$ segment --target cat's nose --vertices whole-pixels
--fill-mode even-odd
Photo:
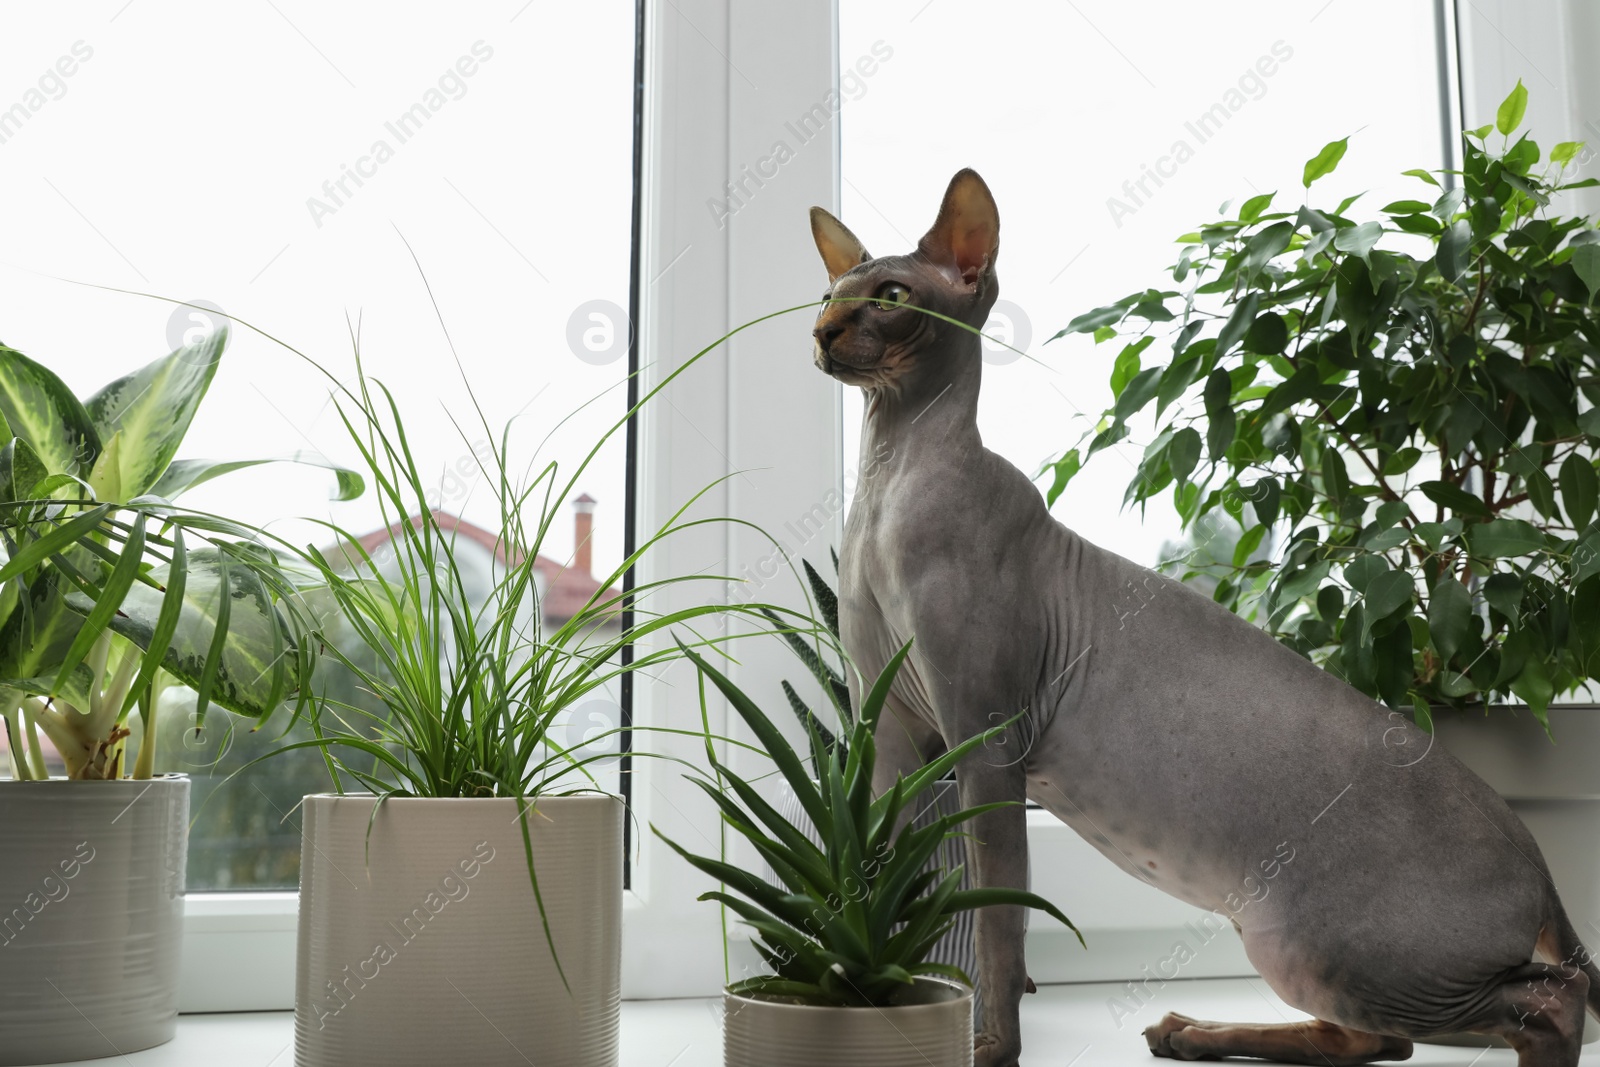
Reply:
[[[835,339],[844,332],[844,327],[836,324],[825,324],[817,327],[813,332],[816,339],[824,351],[828,350]]]

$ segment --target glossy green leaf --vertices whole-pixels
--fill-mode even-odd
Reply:
[[[1204,392],[1204,401],[1208,420],[1207,441],[1209,458],[1214,462],[1220,460],[1234,436],[1236,425],[1236,418],[1231,406],[1231,382],[1227,373],[1219,368],[1209,376]]]
[[[0,451],[0,497],[7,501],[38,499],[36,488],[48,476],[48,472],[29,444],[21,438],[12,438]]]
[[[101,440],[87,412],[62,381],[50,370],[13,349],[0,344],[0,412],[14,435],[26,441],[51,473],[65,473],[84,478],[92,468],[101,451]]]
[[[1281,499],[1281,490],[1277,479],[1272,477],[1260,478],[1245,491],[1245,495],[1252,503],[1258,522],[1269,528],[1275,524],[1279,514]]]
[[[197,344],[177,350],[105,386],[86,402],[85,407],[103,443],[120,433],[117,454],[120,490],[117,496],[102,499],[128,500],[150,491],[172,461],[212,380],[228,339],[225,326]]]
[[[1432,642],[1442,663],[1449,663],[1466,638],[1471,618],[1471,594],[1461,582],[1450,576],[1439,579],[1431,591],[1428,612],[1428,622]]]
[[[1317,180],[1332,172],[1342,159],[1348,148],[1348,137],[1327,144],[1314,156],[1305,163],[1303,170],[1303,184],[1307,189]]]
[[[1524,593],[1524,584],[1521,578],[1513,573],[1501,571],[1490,575],[1484,583],[1482,588],[1484,599],[1504,616],[1512,620],[1518,620],[1521,614],[1521,605]]]
[[[251,568],[237,561],[227,563],[217,549],[205,548],[187,554],[186,581],[181,589],[181,612],[161,667],[188,685],[198,687],[212,662],[211,701],[230,711],[257,719],[271,714],[285,695],[285,686],[295,684],[296,658],[289,654],[294,640],[261,580]],[[130,587],[109,627],[143,649],[150,647],[158,631],[165,594],[138,582]],[[77,590],[67,596],[68,607],[87,616],[95,602]],[[160,583],[167,583],[169,567],[157,567],[150,576]],[[219,650],[214,647],[219,632],[226,636]]]
[[[1413,579],[1409,572],[1392,570],[1386,570],[1368,583],[1365,593],[1365,615],[1363,633],[1363,642],[1375,623],[1387,618],[1412,602],[1414,594]]]
[[[1451,224],[1440,239],[1435,261],[1439,273],[1447,282],[1457,282],[1468,267],[1472,238],[1471,224],[1465,219],[1459,219]]]
[[[1283,316],[1275,312],[1267,311],[1257,316],[1247,331],[1243,339],[1243,346],[1246,351],[1264,355],[1277,355],[1283,353],[1287,347],[1289,339],[1288,327]]]
[[[1365,593],[1376,577],[1391,570],[1387,561],[1382,555],[1368,553],[1358,556],[1344,567],[1344,579],[1356,593]]]
[[[1547,709],[1554,694],[1554,689],[1542,655],[1529,655],[1521,671],[1510,685],[1512,692],[1527,704],[1536,718],[1543,722],[1546,716]]]
[[[1255,321],[1261,298],[1259,293],[1251,292],[1238,302],[1227,320],[1219,332],[1215,352],[1219,360],[1226,356],[1242,339]]]
[[[1294,224],[1286,220],[1274,223],[1251,236],[1245,243],[1240,272],[1247,281],[1252,279],[1269,263],[1288,248],[1294,232]],[[1252,318],[1255,311],[1251,308]]]
[[[1105,327],[1114,326],[1126,316],[1127,308],[1115,305],[1099,308],[1075,317],[1058,336],[1076,333],[1093,332]]]
[[[342,501],[356,499],[364,490],[364,479],[357,471],[338,465],[314,452],[297,451],[279,456],[245,460],[179,460],[172,462],[148,494],[171,501],[184,492],[219,476],[250,467],[273,463],[292,463],[322,468],[334,472],[338,486],[330,498]]]
[[[1449,510],[1471,516],[1488,518],[1492,513],[1488,506],[1478,497],[1449,482],[1434,480],[1421,483],[1418,487],[1427,498]]]
[[[1053,481],[1046,495],[1047,506],[1053,505],[1081,468],[1081,458],[1078,450],[1075,448],[1070,450],[1050,468],[1053,472]]]
[[[1575,547],[1572,554],[1573,577],[1572,582],[1573,587],[1580,585],[1589,577],[1600,572],[1600,532],[1587,534]]]
[[[1382,234],[1382,226],[1376,222],[1369,221],[1350,228],[1338,231],[1333,242],[1335,248],[1349,253],[1366,260]]]
[[[1144,369],[1135,375],[1127,384],[1119,397],[1113,410],[1118,421],[1125,420],[1145,406],[1156,394],[1165,368],[1158,366]]]
[[[1175,432],[1167,450],[1167,457],[1174,479],[1181,484],[1187,482],[1199,459],[1202,443],[1199,433],[1192,427],[1185,427]]]
[[[1485,558],[1502,558],[1527,555],[1542,551],[1545,547],[1545,538],[1538,528],[1525,520],[1500,518],[1468,528],[1467,536],[1473,555]]]
[[[1558,143],[1551,149],[1550,159],[1553,163],[1564,164],[1569,162],[1584,148],[1585,142],[1568,141]]]
[[[1154,335],[1147,335],[1135,342],[1125,346],[1116,359],[1111,377],[1111,386],[1114,396],[1120,396],[1125,386],[1141,369],[1140,355],[1154,340]]]
[[[1508,135],[1513,132],[1520,126],[1526,111],[1528,92],[1519,79],[1515,87],[1497,109],[1495,127],[1502,135]]]
[[[1249,561],[1260,545],[1266,532],[1267,527],[1263,525],[1256,525],[1243,534],[1235,546],[1232,558],[1233,567],[1242,568]]]
[[[1572,525],[1578,529],[1584,528],[1595,515],[1600,486],[1592,461],[1588,457],[1573,453],[1562,464],[1559,474],[1562,499]]]
[[[1257,221],[1275,197],[1275,192],[1256,195],[1247,199],[1241,207],[1239,214],[1239,221],[1250,223]]]
[[[1571,262],[1573,269],[1586,288],[1591,300],[1597,290],[1600,290],[1600,245],[1590,243],[1577,246],[1573,251]]]
[[[1335,502],[1343,501],[1350,493],[1350,483],[1343,455],[1338,449],[1330,448],[1323,453],[1322,465],[1323,487],[1328,496]]]

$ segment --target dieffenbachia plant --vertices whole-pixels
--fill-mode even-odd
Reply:
[[[173,681],[195,688],[199,716],[212,704],[248,717],[263,718],[290,699],[305,699],[299,683],[310,663],[277,602],[293,585],[244,526],[173,504],[181,492],[229,471],[275,460],[177,460],[173,459],[217,369],[228,334],[222,329],[205,340],[173,352],[79,400],[51,370],[10,347],[0,349],[0,527],[6,561],[0,568],[0,698],[14,778],[47,777],[41,732],[60,754],[70,779],[110,779],[124,776],[129,715],[138,704],[144,726],[133,775],[147,778],[154,770],[155,706],[162,686]],[[308,453],[279,457],[335,470],[340,500],[360,495],[362,478]]]
[[[1595,460],[1600,438],[1600,233],[1590,221],[1551,210],[1554,195],[1598,182],[1569,175],[1582,144],[1557,143],[1545,161],[1533,140],[1517,135],[1528,97],[1520,82],[1491,125],[1466,133],[1461,171],[1409,171],[1423,199],[1397,199],[1362,222],[1346,215],[1356,201],[1274,210],[1274,193],[1246,199],[1236,213],[1182,237],[1170,288],[1145,290],[1080,316],[1063,331],[1125,341],[1110,380],[1116,402],[1085,440],[1053,463],[1052,503],[1088,457],[1127,435],[1136,417],[1154,415],[1153,431],[1125,500],[1140,503],[1169,492],[1187,528],[1220,507],[1246,528],[1215,600],[1255,618],[1282,641],[1392,707],[1410,704],[1425,725],[1430,703],[1462,704],[1515,694],[1542,717],[1552,696],[1600,678],[1600,547]],[[1335,169],[1348,139],[1327,144],[1303,169],[1305,188]],[[1276,563],[1253,558],[1264,542],[1281,546]],[[1170,349],[1154,343],[1170,329]]]

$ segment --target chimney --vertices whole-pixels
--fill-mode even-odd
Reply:
[[[574,520],[574,546],[573,569],[585,575],[590,575],[592,564],[592,514],[597,501],[585,492],[573,501],[575,511]]]

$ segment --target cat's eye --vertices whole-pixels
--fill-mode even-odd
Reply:
[[[891,310],[898,304],[903,304],[908,302],[910,295],[909,291],[905,286],[894,283],[890,283],[878,291],[874,304],[879,310]]]

